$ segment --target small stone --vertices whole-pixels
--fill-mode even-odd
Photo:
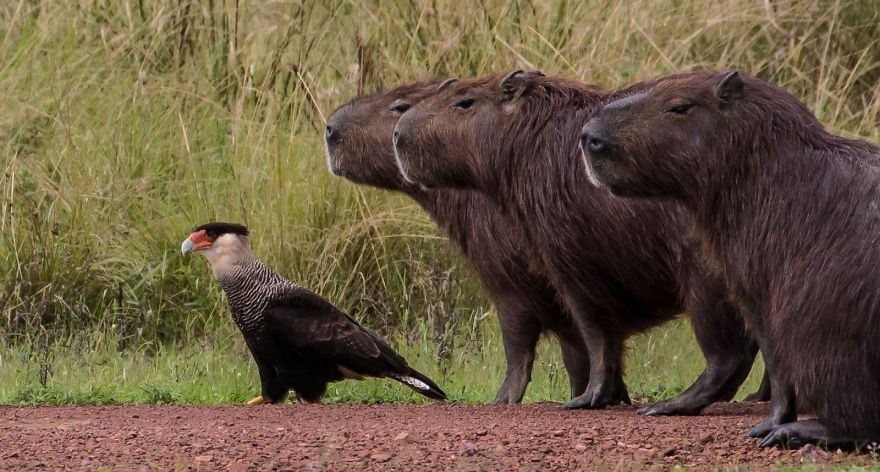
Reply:
[[[564,435],[564,431],[560,430],[556,430],[551,433],[553,437],[560,437]]]
[[[461,449],[460,453],[465,456],[471,456],[477,453],[477,448],[476,444],[470,441],[465,441]]]
[[[200,462],[210,462],[213,460],[213,456],[209,455],[201,455],[195,457],[195,461]]]
[[[577,443],[574,448],[578,451],[586,451],[588,448],[585,444],[581,443]]]
[[[395,441],[403,441],[407,439],[410,433],[406,432],[400,432],[400,433],[396,435],[393,439]]]
[[[707,444],[715,441],[714,435],[708,434],[700,439],[700,444]]]
[[[379,462],[386,462],[390,460],[392,456],[392,454],[385,452],[381,452],[379,453],[375,453],[370,456],[371,459],[376,461]]]
[[[283,427],[278,427],[277,426],[276,431],[285,431],[285,428]]]
[[[677,450],[674,446],[669,448],[665,449],[662,454],[664,457],[668,457],[672,456],[676,454]]]
[[[489,433],[488,432],[486,429],[480,429],[475,432],[475,435],[479,437],[485,436]]]

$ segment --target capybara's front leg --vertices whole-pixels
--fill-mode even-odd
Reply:
[[[731,303],[727,302],[722,283],[718,279],[701,273],[699,278],[691,283],[691,295],[688,301],[688,309],[696,338],[706,360],[706,367],[696,381],[685,391],[672,399],[642,408],[639,413],[647,415],[697,415],[707,406],[715,402],[731,400],[747,377],[751,369],[758,347],[756,342],[746,328],[737,308]]]

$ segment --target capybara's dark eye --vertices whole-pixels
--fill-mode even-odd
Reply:
[[[454,106],[458,108],[464,109],[468,109],[469,108],[475,103],[475,99],[471,98],[466,98],[456,102]]]
[[[390,111],[401,114],[407,111],[411,106],[411,104],[406,102],[400,102],[393,104],[393,105],[390,110]]]
[[[668,109],[667,112],[678,114],[684,114],[688,112],[692,107],[692,103],[684,103],[682,104],[676,105]]]

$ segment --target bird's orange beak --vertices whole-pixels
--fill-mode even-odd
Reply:
[[[200,230],[189,235],[189,237],[182,243],[181,250],[184,255],[190,252],[203,250],[211,248],[213,244],[213,242],[207,235],[205,230]]]

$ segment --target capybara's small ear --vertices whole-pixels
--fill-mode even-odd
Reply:
[[[460,80],[457,78],[449,78],[445,80],[438,86],[437,91],[442,91],[447,89]]]
[[[532,70],[526,71],[520,70],[516,70],[505,75],[501,82],[501,86],[502,92],[507,100],[512,100],[521,96],[528,88],[531,83],[533,78],[538,77],[544,77],[544,74],[538,70]]]
[[[733,70],[723,74],[715,86],[716,94],[721,102],[726,105],[731,103],[736,100],[743,98],[743,93],[744,83],[741,76],[738,71]]]

